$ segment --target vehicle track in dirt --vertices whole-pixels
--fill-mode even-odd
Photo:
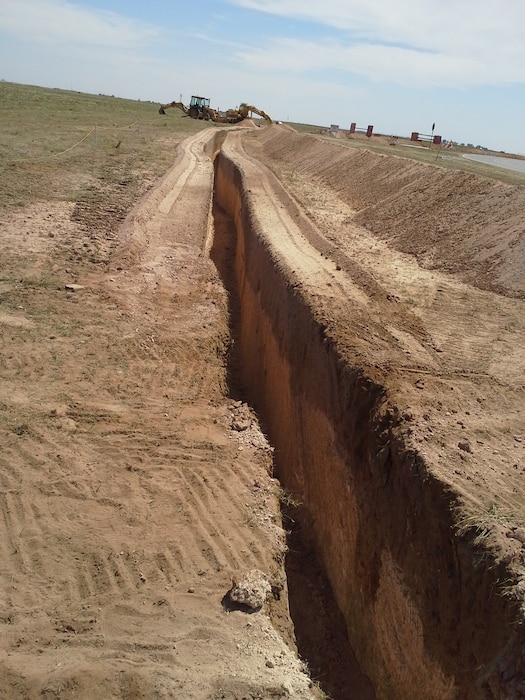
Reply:
[[[61,285],[35,292],[19,287],[8,290],[2,324],[13,332],[3,343],[5,396],[0,500],[3,643],[1,692],[11,698],[29,696],[234,698],[240,693],[254,697],[317,697],[294,650],[283,565],[285,536],[280,524],[277,482],[272,477],[272,452],[250,408],[228,396],[225,362],[229,342],[226,297],[211,261],[203,253],[208,232],[214,166],[205,148],[212,148],[213,133],[204,131],[181,145],[173,167],[127,216],[107,274],[84,273],[75,292]],[[256,616],[222,606],[234,573],[254,568],[264,571],[281,596]],[[72,224],[70,236],[79,236],[78,224]],[[43,248],[47,254],[55,240],[50,237]],[[65,250],[65,233],[56,244]]]
[[[501,193],[504,186],[472,177],[472,193],[482,190],[487,201],[479,215],[469,214],[476,222],[476,230],[486,229],[484,236],[470,252],[471,259],[462,275],[444,272],[460,255],[455,252],[462,245],[459,235],[447,254],[442,252],[425,265],[413,255],[402,252],[396,242],[356,223],[368,215],[370,195],[363,194],[367,182],[376,196],[371,220],[386,219],[394,206],[388,227],[395,228],[395,213],[403,208],[403,195],[395,193],[396,176],[402,182],[401,191],[409,201],[413,194],[405,180],[410,176],[413,190],[417,192],[424,181],[426,195],[430,201],[438,197],[447,201],[449,209],[461,209],[463,197],[472,197],[464,174],[456,174],[462,189],[458,194],[451,174],[447,174],[449,189],[444,188],[442,170],[419,165],[397,158],[380,158],[371,154],[368,163],[361,153],[350,153],[343,147],[334,149],[339,153],[337,167],[331,167],[329,155],[335,161],[332,144],[320,144],[306,158],[304,154],[315,147],[315,141],[307,146],[296,136],[287,140],[282,136],[269,140],[268,153],[282,140],[282,153],[287,153],[298,162],[291,176],[285,154],[270,161],[313,222],[328,240],[335,260],[342,254],[354,262],[349,274],[361,268],[374,279],[378,291],[370,285],[367,290],[369,320],[365,320],[363,330],[372,329],[374,323],[389,334],[388,343],[394,352],[387,363],[391,376],[412,374],[414,384],[420,372],[422,382],[437,382],[436,390],[445,397],[460,392],[443,416],[438,404],[429,401],[427,408],[444,431],[447,423],[478,431],[480,470],[473,463],[465,473],[458,462],[457,443],[451,435],[443,434],[443,440],[453,449],[438,451],[440,458],[448,461],[442,476],[448,478],[451,463],[455,463],[454,481],[477,502],[487,483],[473,478],[473,473],[499,472],[497,489],[488,498],[496,498],[500,508],[520,512],[522,507],[521,472],[516,468],[516,436],[523,432],[523,377],[525,373],[525,355],[522,350],[525,330],[522,299],[513,297],[518,281],[510,283],[507,293],[476,288],[462,279],[477,269],[480,281],[485,284],[483,260],[495,244],[505,223],[514,212],[523,188]],[[515,249],[514,268],[521,260],[519,239],[496,258],[493,274],[496,278],[501,268],[506,269]],[[413,228],[412,249],[423,248],[438,237],[434,228]],[[358,194],[356,202],[366,199],[363,211],[351,207],[352,164],[356,169],[354,177]],[[377,181],[389,183],[383,202],[379,198]],[[263,140],[263,147],[255,141],[255,151],[263,161],[268,160]],[[446,241],[453,235],[443,221],[438,221]],[[419,388],[411,399],[416,404],[427,393]],[[414,218],[423,217],[427,209],[420,203]],[[335,190],[335,177],[339,172],[341,196]],[[492,189],[496,207],[494,211],[488,206]],[[374,174],[370,181],[363,177],[363,170]],[[314,175],[316,162],[322,162],[318,176]],[[407,227],[405,210],[399,226]],[[344,321],[337,335],[344,334]],[[489,457],[494,450],[496,459]]]
[[[284,537],[278,499],[293,505],[287,513],[296,523],[291,542],[304,548],[309,564],[319,559],[330,579],[314,589],[296,557],[289,569],[309,594],[293,598],[296,623],[326,657],[314,660],[315,672],[331,674],[333,698],[373,697],[373,689],[354,667],[336,668],[343,639],[333,635],[326,604],[331,586],[361,663],[373,679],[380,697],[506,697],[522,687],[519,652],[523,515],[523,301],[469,285],[466,278],[450,276],[435,250],[431,270],[377,230],[392,210],[407,215],[395,194],[398,171],[408,203],[419,201],[407,181],[419,178],[418,166],[402,167],[361,154],[348,166],[347,154],[317,140],[300,150],[293,132],[278,126],[266,129],[212,129],[189,138],[179,147],[173,168],[135,207],[121,227],[117,250],[112,230],[95,244],[69,205],[41,204],[3,222],[5,277],[0,284],[3,369],[0,548],[2,591],[0,618],[5,624],[2,691],[9,696],[238,698],[318,697],[296,656],[287,605]],[[221,604],[236,569],[263,569],[282,596],[253,616]],[[76,291],[66,289],[70,241],[78,258],[84,245],[110,251],[107,273],[81,268]],[[377,193],[377,182],[387,183],[391,209],[369,205],[366,182]],[[517,288],[516,261],[501,254],[514,294]],[[274,451],[245,400],[247,396],[260,411]],[[336,165],[357,178],[344,185],[331,169]],[[315,604],[324,623],[316,639]],[[274,460],[286,491],[272,476]],[[432,173],[425,172],[426,193],[432,190]],[[474,190],[490,194],[490,186],[476,182]],[[214,172],[212,159],[226,138]]]
[[[236,233],[235,286],[239,293],[241,362],[252,402],[259,407],[276,450],[278,474],[302,506],[300,521],[324,563],[356,652],[381,697],[505,697],[523,688],[520,644],[515,633],[521,619],[518,606],[524,561],[520,546],[511,542],[523,521],[522,461],[523,455],[523,303],[514,296],[515,280],[507,297],[441,272],[449,266],[448,258],[434,257],[430,271],[373,232],[357,225],[347,203],[319,178],[301,178],[301,171],[345,173],[345,160],[360,159],[368,166],[367,157],[311,139],[311,159],[307,161],[293,132],[272,129],[244,138],[258,158],[247,157],[235,136],[227,138],[220,153],[216,182],[217,200],[231,215]],[[296,201],[287,198],[274,175],[257,164],[262,158],[279,174],[291,166],[290,185]],[[391,189],[397,168],[401,173],[403,196],[411,197],[401,167],[392,160]],[[431,173],[419,167],[427,183],[434,177],[436,190],[442,186],[440,168]],[[494,223],[495,232],[509,215],[503,208]],[[406,169],[415,174],[413,187],[418,188],[418,167],[408,162]],[[380,200],[374,207],[374,221],[383,219]],[[304,208],[313,224],[306,220],[296,202],[311,201]],[[458,174],[463,193],[468,192],[468,177]],[[320,208],[313,193],[325,185]],[[332,236],[333,252],[328,256],[324,241]],[[497,256],[492,265],[492,277],[498,277]],[[345,268],[340,262],[346,255],[353,263]],[[388,171],[391,161],[385,157],[383,171]],[[480,254],[489,242],[485,233]],[[491,184],[480,186],[489,196]],[[501,339],[512,354],[502,352]],[[405,640],[396,646],[395,635]]]

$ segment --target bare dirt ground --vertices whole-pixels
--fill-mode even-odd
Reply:
[[[370,320],[379,322],[387,348],[384,366],[395,383],[413,375],[413,385],[425,386],[410,395],[410,410],[418,411],[414,439],[433,452],[441,475],[463,491],[482,508],[494,508],[520,519],[524,503],[523,482],[525,439],[525,352],[525,320],[523,301],[525,294],[525,242],[522,209],[525,205],[525,190],[471,175],[412,164],[401,158],[389,158],[341,148],[306,137],[268,139],[266,150],[256,141],[251,150],[270,163],[322,235],[311,242],[352,279]],[[374,343],[375,324],[361,329],[361,335]],[[357,334],[354,323],[335,331],[340,336]],[[457,445],[467,440],[471,447],[465,451]]]
[[[299,285],[305,278],[322,330],[351,365],[362,367],[369,378],[386,392],[388,403],[399,411],[398,430],[404,437],[406,453],[417,454],[415,482],[408,462],[387,459],[383,487],[364,495],[361,520],[370,533],[367,545],[392,552],[408,577],[414,574],[413,595],[423,619],[425,646],[437,656],[453,652],[458,661],[441,687],[438,676],[429,688],[406,683],[403,697],[523,697],[525,690],[522,652],[518,643],[512,660],[504,651],[484,654],[498,636],[508,641],[507,652],[522,628],[524,557],[523,545],[525,420],[523,278],[524,253],[523,218],[524,189],[472,175],[409,162],[404,159],[347,148],[307,136],[267,133],[243,144],[252,155],[269,164],[297,201],[287,209],[306,239],[325,259],[310,275],[296,253]],[[445,506],[427,510],[424,492],[418,492],[417,480],[435,478],[455,514],[455,532],[466,535],[472,547],[470,572],[461,566],[462,545],[452,545],[457,560],[445,562],[446,541],[429,542],[447,517]],[[374,638],[375,650],[398,656],[399,666],[409,667],[423,650],[414,644],[415,630],[401,642],[402,653],[388,648],[400,632],[404,616],[392,614],[395,594],[384,589],[383,617]],[[332,564],[331,580],[343,604],[345,584],[337,573],[342,564]],[[392,505],[379,506],[385,486],[400,477],[400,491],[392,487]],[[338,529],[337,500],[331,502],[334,540]],[[381,460],[371,460],[370,482],[381,469]],[[477,665],[479,675],[461,679],[470,664]],[[482,568],[494,578],[482,593]],[[364,459],[352,465],[353,478],[366,467]],[[361,593],[354,589],[354,603],[347,603],[347,620]],[[504,623],[505,595],[513,622]],[[398,533],[386,548],[389,526]],[[382,637],[391,617],[390,642]],[[332,280],[320,272],[332,263]],[[376,509],[366,502],[366,496],[379,499]],[[454,568],[462,572],[451,586]],[[392,456],[391,442],[395,429],[385,446]],[[427,528],[427,542],[417,536]],[[385,573],[385,586],[394,584]],[[412,556],[403,547],[414,548]]]
[[[204,254],[213,172],[212,162],[198,149],[200,135],[180,153],[172,170],[136,208],[119,230],[98,200],[95,205],[44,202],[1,216],[2,271],[0,321],[2,328],[1,578],[1,698],[96,698],[245,698],[315,697],[316,692],[293,650],[283,565],[285,543],[279,508],[279,486],[271,476],[272,452],[249,407],[230,397],[226,382],[228,321],[225,292],[210,260]],[[251,615],[223,602],[235,573],[258,569],[265,573],[275,593],[262,611]],[[93,255],[109,265],[103,273],[88,260]]]
[[[201,148],[209,136],[204,132],[186,140],[170,170],[122,221],[117,189],[107,194],[116,211],[101,211],[97,203],[42,202],[0,214],[1,259],[0,310],[2,368],[0,485],[2,510],[0,548],[1,698],[142,698],[227,699],[313,698],[321,696],[295,651],[284,566],[285,536],[279,505],[288,498],[272,474],[272,450],[231,374],[228,295],[208,255],[215,230],[210,211],[214,167]],[[390,164],[313,139],[302,143],[284,127],[243,131],[236,148],[270,165],[295,200],[286,203],[280,190],[267,190],[284,228],[293,220],[306,240],[283,243],[282,258],[297,258],[296,283],[317,291],[318,310],[331,334],[353,348],[357,362],[374,365],[377,376],[395,392],[415,449],[423,453],[437,475],[464,499],[464,527],[473,525],[512,574],[514,582],[524,581],[525,357],[523,189],[455,174],[449,187],[439,173],[402,170],[410,194],[401,201],[397,181],[391,202],[377,206],[378,192],[388,200],[388,185],[397,178]],[[250,615],[226,602],[234,573],[255,569],[265,573],[273,592],[261,611]],[[363,678],[356,695],[339,683],[339,698],[374,697]],[[343,312],[349,299],[361,314],[345,324]],[[319,622],[319,640],[330,625]]]
[[[245,293],[248,318],[257,304],[264,309],[259,325],[246,321],[246,364],[255,347],[266,357],[268,375],[277,371],[289,392],[280,403],[293,402],[289,411],[280,408],[278,390],[263,376],[252,385],[255,398],[273,389],[272,400],[262,401],[275,447],[295,463],[292,470],[282,458],[279,472],[306,508],[336,596],[348,623],[361,658],[376,680],[382,697],[491,698],[522,697],[525,691],[521,637],[523,613],[523,452],[524,448],[523,321],[523,224],[519,212],[524,196],[523,188],[343,146],[283,131],[267,131],[228,145],[227,154],[237,163],[253,204],[253,230],[261,232],[289,289],[286,311],[260,290],[264,280],[256,273],[264,254],[240,251],[250,265],[251,294]],[[264,342],[251,344],[250,334],[264,333],[270,306],[275,316],[284,315],[286,323],[272,322],[280,351],[266,351]],[[306,341],[291,299],[301,296],[313,311],[312,333]],[[362,370],[366,378],[359,390],[339,372],[340,363]],[[309,450],[282,434],[279,423],[288,414]],[[267,162],[296,199],[291,201],[276,180],[261,171],[260,160]],[[362,398],[374,387],[385,394],[373,410]],[[380,657],[389,658],[395,680],[383,683]],[[381,422],[392,411],[390,428],[381,436]],[[285,354],[293,379],[284,381],[290,370],[275,357]],[[298,342],[286,338],[286,326],[294,327]],[[432,664],[441,657],[443,677]],[[383,417],[376,412],[383,402]]]

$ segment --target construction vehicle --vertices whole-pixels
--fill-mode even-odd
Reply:
[[[210,99],[198,96],[191,96],[190,107],[186,107],[182,102],[174,102],[160,106],[159,111],[160,114],[165,114],[165,110],[167,109],[176,107],[180,109],[192,119],[201,119],[210,120],[216,111],[210,108]]]
[[[182,102],[172,102],[168,104],[161,105],[159,109],[159,114],[166,114],[165,110],[171,108],[178,108],[191,118],[212,121],[218,123],[226,123],[233,124],[238,123],[248,118],[253,113],[258,115],[265,119],[269,124],[273,123],[271,118],[264,111],[243,102],[238,109],[230,109],[225,112],[221,112],[210,107],[210,99],[199,96],[192,96],[189,107],[185,106]]]
[[[270,124],[274,123],[273,122],[269,115],[262,110],[250,105],[248,105],[245,103],[241,103],[238,110],[229,110],[229,112],[233,112],[239,115],[239,121],[250,117],[252,113],[256,114],[266,120]]]

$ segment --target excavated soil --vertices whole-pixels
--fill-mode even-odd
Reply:
[[[525,354],[523,188],[300,135],[283,126],[257,129],[209,129],[183,142],[173,167],[113,232],[67,203],[42,203],[2,217],[0,232],[3,250],[0,317],[2,340],[1,460],[0,619],[2,623],[0,695],[7,698],[321,698],[317,682],[335,699],[525,698],[524,613]],[[251,613],[227,600],[233,576],[257,568],[273,590],[261,610]],[[85,250],[109,261],[105,272],[78,264]]]
[[[479,248],[473,249],[474,234],[464,243],[471,255],[471,265],[457,263],[460,233],[445,231],[456,245],[442,243],[423,204],[405,210],[398,199],[411,200],[424,181],[429,202],[442,196],[459,219],[466,175],[458,172],[445,179],[441,169],[339,147],[274,129],[252,140],[230,135],[221,152],[216,181],[217,199],[233,216],[237,233],[236,286],[241,291],[241,341],[244,375],[251,399],[265,420],[276,454],[278,476],[303,506],[298,520],[319,553],[360,663],[372,679],[379,697],[520,697],[524,691],[521,614],[523,483],[524,373],[522,280],[508,271],[523,264],[523,231],[516,231],[515,199],[523,199],[523,190],[472,178],[469,204],[481,189],[497,208],[484,223],[477,220]],[[368,176],[374,204],[350,204]],[[270,171],[264,170],[254,155],[271,163],[294,196],[290,199]],[[497,247],[499,235],[508,221],[515,221],[504,252]],[[430,261],[405,252],[408,238],[414,252],[431,252]],[[406,229],[413,220],[410,236],[398,240],[391,232]],[[374,228],[383,219],[391,222],[380,238]],[[466,283],[479,271],[479,289]],[[382,196],[377,181],[391,182]],[[501,190],[510,207],[501,206]],[[507,279],[508,297],[500,292]]]

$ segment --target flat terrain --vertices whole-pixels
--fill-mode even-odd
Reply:
[[[13,698],[320,698],[317,680],[336,698],[373,698],[374,693],[349,656],[343,674],[328,654],[307,664],[297,658],[285,567],[286,537],[304,494],[289,493],[274,476],[274,451],[247,399],[235,358],[235,306],[212,259],[228,258],[228,235],[221,208],[212,216],[214,135],[226,131],[171,114],[161,118],[151,105],[2,85],[7,120],[1,121],[0,282],[0,436],[0,624],[0,697]],[[328,334],[354,362],[382,384],[398,408],[407,447],[422,455],[429,472],[455,494],[457,532],[469,534],[503,575],[497,595],[520,609],[524,593],[525,352],[523,186],[452,168],[451,162],[415,162],[397,147],[363,150],[363,145],[300,135],[285,126],[255,128],[251,123],[228,130],[227,146],[254,172],[268,173],[250,193],[263,220],[272,223],[279,260],[293,268],[293,284],[303,289]],[[273,591],[261,611],[250,614],[227,600],[233,577],[253,569],[263,572]],[[300,603],[314,607],[319,621],[300,653],[338,646],[334,620],[319,596],[295,598],[294,618],[310,617]],[[329,595],[317,569],[304,587]],[[487,637],[499,635],[488,612]],[[19,117],[31,102],[33,124]],[[436,698],[444,696],[436,673]]]

